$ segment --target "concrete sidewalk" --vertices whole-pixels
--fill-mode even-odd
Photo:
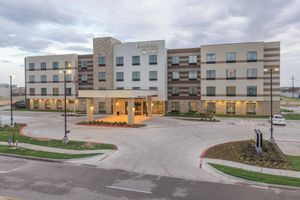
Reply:
[[[300,178],[300,172],[288,170],[276,169],[266,168],[249,165],[231,161],[217,159],[213,159],[205,158],[203,164],[206,165],[210,165],[207,163],[211,163],[224,165],[237,168],[246,170],[256,172],[274,175],[291,177],[298,178]]]

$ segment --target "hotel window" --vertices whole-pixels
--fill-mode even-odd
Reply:
[[[34,75],[30,75],[29,77],[29,81],[30,83],[34,83],[35,81],[35,76]]]
[[[257,69],[255,68],[250,68],[252,69],[247,69],[247,79],[257,79]]]
[[[36,95],[35,94],[35,88],[30,88],[29,90],[29,94],[32,96]]]
[[[208,102],[207,105],[207,113],[216,113],[216,103],[214,102]]]
[[[45,75],[41,75],[41,81],[42,83],[46,83],[47,81],[47,76]]]
[[[140,81],[140,72],[135,71],[133,72],[132,73],[132,81]]]
[[[191,55],[193,56],[189,56],[189,63],[190,65],[194,65],[197,64],[197,56],[195,55]]]
[[[65,61],[65,69],[71,68],[71,62],[69,61]]]
[[[149,65],[156,65],[157,63],[157,55],[149,55]]]
[[[226,79],[228,80],[232,80],[236,79],[236,70],[234,69],[230,69],[226,70]]]
[[[57,100],[56,105],[56,106],[58,110],[62,110],[63,106],[62,100]]]
[[[197,112],[197,103],[195,102],[189,102],[189,112]]]
[[[140,87],[132,87],[133,90],[140,90]]]
[[[106,65],[105,61],[105,57],[101,56],[98,58],[98,66],[105,66]]]
[[[41,88],[41,96],[46,96],[47,94],[47,88]]]
[[[172,87],[172,96],[179,96],[179,88],[177,87]]]
[[[116,87],[116,90],[124,90],[124,87]]]
[[[106,73],[104,72],[100,72],[99,71],[98,76],[99,81],[106,81]]]
[[[33,63],[29,63],[29,70],[31,71],[35,70],[35,64]]]
[[[53,96],[59,96],[59,88],[53,88]]]
[[[172,80],[179,80],[179,72],[172,72]]]
[[[179,65],[179,60],[180,62],[179,56],[172,56],[172,65]]]
[[[66,82],[71,82],[72,80],[72,75],[68,74],[66,76]]]
[[[149,90],[158,90],[158,87],[149,87]]]
[[[227,102],[226,105],[226,113],[229,114],[235,114],[235,103],[233,102]]]
[[[214,53],[207,53],[206,56],[206,63],[209,63],[207,64],[211,63],[215,63],[216,59],[216,54]]]
[[[140,65],[140,56],[132,56],[132,65]]]
[[[257,52],[255,51],[250,51],[248,52],[247,53],[247,62],[256,62],[257,60]]]
[[[152,81],[156,81],[157,79],[157,71],[149,71],[149,80]]]
[[[124,57],[122,56],[118,56],[120,57],[116,57],[116,66],[123,66],[124,64]]]
[[[227,86],[226,89],[226,96],[236,96],[236,87],[234,86]]]
[[[216,70],[207,70],[206,73],[206,80],[215,80],[216,78]]]
[[[52,62],[52,67],[54,70],[59,69],[59,62]]]
[[[81,68],[83,69],[87,69],[88,66],[88,62],[86,61],[81,61]]]
[[[102,90],[106,90],[106,87],[100,87],[97,89]]]
[[[189,87],[189,96],[197,96],[197,87]]]
[[[53,75],[53,82],[57,82],[55,83],[59,82],[59,75],[55,74],[57,75]]]
[[[189,80],[197,80],[197,71],[189,71]]]
[[[45,101],[45,109],[49,110],[50,108],[51,110],[50,100],[48,99],[46,100]]]
[[[116,72],[116,81],[124,81],[124,72]]]
[[[247,96],[257,96],[257,86],[247,86]]]
[[[175,101],[172,101],[171,104],[171,112],[179,112],[180,109],[179,102]]]
[[[106,103],[104,102],[99,102],[99,113],[106,113]]]
[[[67,96],[71,96],[72,94],[72,88],[66,88],[66,94]]]
[[[34,100],[33,105],[34,103],[34,109],[39,109],[39,100]]]
[[[81,81],[83,82],[87,82],[88,80],[88,75],[86,74],[82,74],[81,77]]]
[[[229,63],[236,62],[236,52],[227,52],[226,55],[226,62]]]
[[[246,110],[247,114],[256,114],[256,103],[246,103]]]
[[[206,88],[206,92],[207,96],[215,96],[216,94],[216,87],[214,86],[209,86]]]
[[[40,64],[41,70],[46,70],[46,62],[41,62]]]

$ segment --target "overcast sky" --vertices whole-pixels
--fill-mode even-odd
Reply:
[[[36,55],[70,53],[86,54],[92,52],[92,37],[111,36],[123,41],[131,41],[165,39],[167,48],[196,47],[205,44],[225,43],[255,41],[281,41],[281,86],[290,86],[292,74],[298,81],[296,85],[300,87],[300,0],[294,0],[158,0],[48,0],[0,0],[0,83],[8,83],[10,74],[16,75],[15,82],[20,85],[24,85],[24,57]]]

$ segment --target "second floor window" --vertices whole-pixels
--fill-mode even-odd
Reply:
[[[193,56],[189,56],[189,64],[193,65],[197,64],[197,56],[195,55],[191,55]]]
[[[228,63],[232,62],[236,62],[236,52],[227,52],[226,55],[226,62],[230,62]]]
[[[45,75],[41,75],[41,81],[42,83],[46,83],[47,81],[47,76]]]
[[[197,71],[189,71],[189,80],[197,80]]]
[[[149,80],[152,81],[156,81],[157,79],[157,71],[149,71]]]
[[[31,71],[35,70],[35,64],[33,63],[29,63],[29,70],[33,70]]]
[[[86,74],[82,74],[81,77],[81,81],[83,82],[87,82],[88,80],[88,75]]]
[[[158,87],[149,87],[149,90],[158,90]]]
[[[248,86],[247,89],[247,96],[257,96],[257,86]]]
[[[59,88],[53,88],[53,96],[59,96]]]
[[[99,81],[106,81],[106,73],[104,72],[100,72],[99,71],[98,76]]]
[[[116,66],[124,66],[124,57],[122,56],[118,56],[120,57],[116,57]]]
[[[157,63],[157,55],[149,55],[149,65],[156,65]]]
[[[104,56],[100,56],[98,59],[98,66],[105,66],[106,65],[105,58]]]
[[[234,86],[227,86],[226,89],[226,96],[236,96],[236,87]]]
[[[41,62],[41,70],[46,70],[46,62]]]
[[[124,81],[124,72],[116,72],[116,81]]]
[[[179,60],[180,62],[179,56],[172,56],[172,65],[179,65]]]
[[[216,94],[216,90],[215,86],[209,86],[206,88],[206,92],[207,96],[215,96]]]
[[[53,62],[52,64],[52,68],[55,69],[59,69],[59,62]]]
[[[71,82],[72,80],[72,75],[70,74],[66,74],[66,82]]]
[[[250,62],[256,62],[257,60],[257,52],[255,51],[251,51],[247,52],[247,61]]]
[[[216,54],[214,53],[207,53],[206,56],[206,63],[215,63],[216,61]]]
[[[236,70],[234,69],[230,69],[226,70],[226,78],[227,80],[231,80],[236,79]]]
[[[197,96],[197,87],[189,87],[189,96]]]
[[[81,61],[81,68],[83,69],[87,69],[88,66],[88,62],[86,61]]]
[[[29,90],[29,94],[34,96],[35,94],[35,88],[30,88]]]
[[[72,88],[66,88],[66,94],[67,96],[71,96],[72,94]]]
[[[179,80],[179,72],[172,72],[172,80]]]
[[[140,56],[132,56],[132,65],[140,65]]]
[[[59,75],[55,74],[57,75],[53,75],[53,82],[59,82]]]
[[[140,87],[132,87],[133,90],[140,90]]]
[[[132,72],[132,81],[140,81],[140,72]]]
[[[207,70],[206,73],[206,79],[209,80],[215,80],[216,78],[216,70]]]
[[[257,79],[257,69],[255,68],[250,68],[252,69],[247,69],[247,78],[250,79]]]
[[[179,96],[179,88],[177,87],[172,87],[172,96]]]
[[[47,94],[47,88],[41,88],[41,96],[46,96]]]
[[[73,67],[71,66],[71,62],[69,61],[65,61],[65,69],[66,69]]]
[[[34,83],[35,81],[35,76],[34,75],[30,75],[29,77],[29,81],[30,83]]]

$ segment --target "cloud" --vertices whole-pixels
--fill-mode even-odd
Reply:
[[[74,45],[75,46],[69,46],[65,48],[64,49],[64,50],[68,50],[76,52],[81,52],[81,53],[83,52],[88,53],[92,53],[93,49],[92,51],[92,48],[82,46],[78,46]]]
[[[10,63],[10,61],[8,60],[0,60],[0,62],[5,63]]]

